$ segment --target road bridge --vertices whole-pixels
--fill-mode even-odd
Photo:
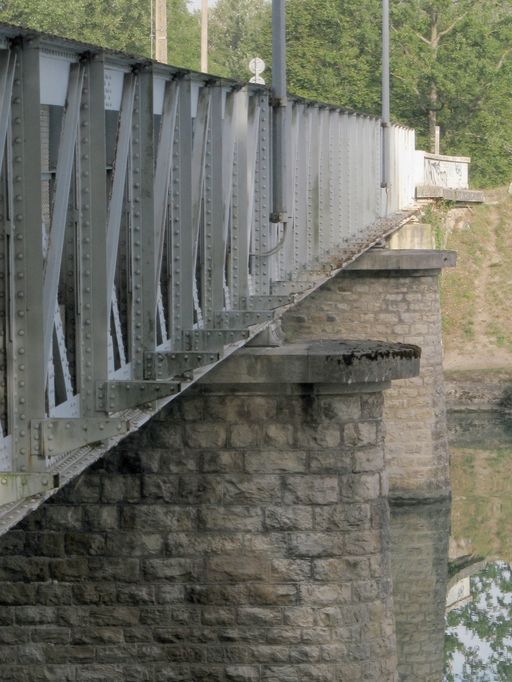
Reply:
[[[416,150],[414,130],[388,126],[387,187],[381,187],[382,131],[380,119],[291,96],[285,109],[285,165],[276,166],[272,124],[276,105],[265,87],[239,83],[8,26],[0,26],[0,427],[0,523],[3,533],[0,573],[4,603],[0,623],[3,680],[288,680],[395,679],[396,655],[389,568],[388,477],[398,498],[446,496],[447,490],[437,275],[454,257],[444,252],[372,250],[417,216],[416,186],[424,197],[436,186],[455,192],[465,190],[467,159],[428,156]],[[285,168],[280,180],[289,201],[286,214],[273,212],[276,173]],[[388,426],[388,455],[384,455],[383,422]],[[420,376],[418,344],[426,349]]]

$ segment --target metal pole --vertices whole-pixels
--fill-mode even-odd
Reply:
[[[390,52],[389,29],[389,0],[382,0],[382,111],[381,115],[382,135],[382,177],[381,188],[388,188],[390,180],[390,132],[389,128],[390,124],[390,62],[389,58]]]
[[[200,70],[205,73],[208,71],[208,0],[202,0],[201,9],[201,65]]]
[[[286,191],[287,185],[287,89],[286,66],[286,37],[285,14],[285,0],[273,0],[272,9],[272,80],[273,114],[273,202],[271,217],[271,222],[278,223],[288,223],[288,216]]]
[[[158,62],[167,63],[168,59],[167,26],[167,11],[166,0],[155,0],[155,58]]]

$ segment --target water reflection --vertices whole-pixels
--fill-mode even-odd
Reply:
[[[452,529],[449,553],[450,571],[447,612],[445,682],[472,681],[512,681],[512,474],[512,418],[490,413],[453,414],[450,419],[452,492],[453,496]]]
[[[398,661],[399,681],[439,682],[443,679],[444,659],[444,627],[447,581],[447,565],[450,512],[450,506],[448,500],[427,504],[420,504],[391,507],[391,551]]]

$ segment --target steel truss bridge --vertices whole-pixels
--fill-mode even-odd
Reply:
[[[382,129],[379,119],[292,97],[286,106],[286,177],[282,178],[289,197],[287,222],[271,222],[273,161],[272,128],[275,104],[268,89],[192,72],[0,24],[0,516],[5,527],[82,470],[233,351],[274,324],[283,311],[410,217],[414,196],[415,131],[398,126],[389,127],[389,187],[381,189]]]

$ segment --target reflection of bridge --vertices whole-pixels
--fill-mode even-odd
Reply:
[[[389,186],[381,188],[381,125],[378,119],[291,97],[286,108],[286,164],[273,164],[272,119],[277,117],[268,91],[9,27],[0,28],[0,150],[1,368],[0,520],[4,532],[134,430],[136,434],[2,538],[0,565],[6,627],[20,626],[4,648],[16,652],[0,666],[2,680],[25,680],[43,660],[45,679],[284,681],[351,679],[392,680],[396,671],[389,564],[388,473],[395,496],[443,497],[448,492],[437,275],[455,260],[448,252],[368,250],[415,217],[415,184],[430,193],[429,155],[415,153],[414,130],[390,127]],[[290,197],[286,212],[274,211],[272,184],[284,167],[282,194]],[[42,629],[31,660],[19,648],[32,625]],[[290,345],[274,349],[281,319]],[[423,346],[422,371],[418,378],[418,345]],[[116,663],[116,656],[135,658],[128,664]],[[382,420],[388,428],[385,453]]]

